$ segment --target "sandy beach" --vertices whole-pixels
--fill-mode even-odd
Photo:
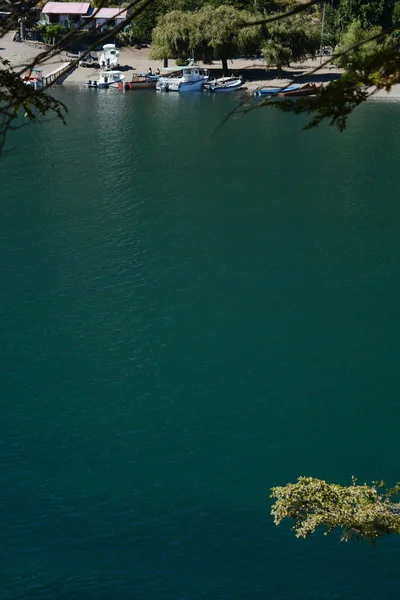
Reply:
[[[284,76],[279,78],[276,69],[269,68],[262,59],[243,59],[230,60],[228,64],[230,73],[244,76],[246,89],[251,92],[262,86],[280,86],[289,84],[294,78],[300,78],[301,82],[313,81],[319,83],[327,84],[331,81],[340,77],[342,71],[334,66],[323,67],[316,73],[310,74],[320,63],[320,59],[310,60],[292,66],[284,71]],[[2,38],[0,44],[0,56],[10,61],[11,65],[16,68],[22,68],[29,63],[40,53],[46,49],[45,45],[32,42],[16,42],[12,41],[13,31]],[[127,80],[134,74],[146,73],[150,66],[154,72],[159,68],[162,72],[163,62],[148,59],[149,48],[138,49],[125,47],[120,49],[120,70],[124,72]],[[64,86],[83,86],[86,80],[98,77],[98,70],[86,67],[79,67],[70,73],[63,83]],[[66,61],[77,57],[63,52],[47,59],[42,66],[44,75],[48,75],[63,65]],[[393,86],[391,92],[379,91],[372,97],[378,99],[400,99],[400,83]],[[199,65],[209,70],[211,78],[222,76],[221,62],[215,60],[212,65],[204,65],[199,61]],[[175,66],[175,60],[169,59],[169,67]]]

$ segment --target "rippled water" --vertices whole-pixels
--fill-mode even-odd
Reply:
[[[1,345],[0,498],[3,540],[0,546],[1,598],[98,600],[253,599],[398,599],[399,539],[385,539],[374,549],[363,543],[339,544],[337,535],[296,541],[285,524],[276,529],[269,515],[269,488],[305,474],[345,483],[355,474],[362,480],[400,479],[398,467],[400,290],[399,109],[394,105],[370,105],[360,110],[343,136],[326,128],[303,134],[298,118],[263,110],[227,124],[215,137],[211,135],[233,104],[232,98],[83,91],[58,92],[71,109],[67,128],[53,122],[16,131],[1,161]]]

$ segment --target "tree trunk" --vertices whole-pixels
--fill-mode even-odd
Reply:
[[[163,64],[164,68],[167,68],[168,66],[168,58],[164,58],[163,60]]]
[[[227,72],[228,70],[228,59],[226,57],[222,57],[221,59],[222,63],[222,68],[223,72]]]
[[[25,17],[23,17],[19,19],[20,29],[20,35],[21,41],[24,40],[25,40]]]

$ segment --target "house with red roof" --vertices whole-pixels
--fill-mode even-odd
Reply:
[[[96,28],[102,28],[105,26],[110,26],[114,27],[117,26],[127,19],[127,10],[120,8],[107,7],[109,8],[101,8],[93,11],[92,17],[94,18]]]
[[[45,4],[41,11],[43,19],[47,24],[61,24],[61,25],[77,27],[81,25],[86,21],[88,28],[103,28],[106,26],[116,27],[127,18],[127,11],[121,8],[116,7],[100,8],[93,8],[89,2],[62,2],[50,1]]]
[[[91,7],[90,2],[60,2],[48,1],[42,9],[43,19],[49,24],[59,24],[67,26],[70,24],[77,26],[81,25],[85,17],[88,17]]]

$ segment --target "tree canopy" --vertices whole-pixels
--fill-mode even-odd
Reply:
[[[227,69],[227,60],[241,54],[253,54],[258,51],[261,39],[261,25],[243,27],[250,23],[253,17],[250,12],[238,10],[232,6],[224,5],[217,7],[208,4],[197,11],[172,11],[161,17],[153,31],[151,57],[155,59],[169,58],[187,58],[194,55],[196,59],[208,62],[214,58],[221,58],[224,69]]]
[[[284,486],[274,487],[271,491],[271,496],[275,501],[270,511],[277,525],[283,520],[287,518],[293,522],[293,527],[296,537],[305,538],[320,528],[324,529],[325,535],[337,528],[341,530],[341,540],[346,541],[352,538],[365,539],[374,545],[378,538],[391,533],[400,534],[400,505],[392,502],[391,498],[400,493],[400,482],[392,488],[387,490],[383,482],[375,482],[371,485],[358,485],[357,480],[353,478],[352,484],[348,486],[327,483],[322,480],[310,477],[299,477],[296,483],[289,483]]]
[[[267,65],[276,65],[279,70],[284,66],[289,66],[293,60],[301,60],[309,56],[314,56],[320,47],[321,34],[319,21],[311,18],[310,14],[301,13],[283,20],[279,20],[266,27],[265,40],[263,43],[263,54]]]

